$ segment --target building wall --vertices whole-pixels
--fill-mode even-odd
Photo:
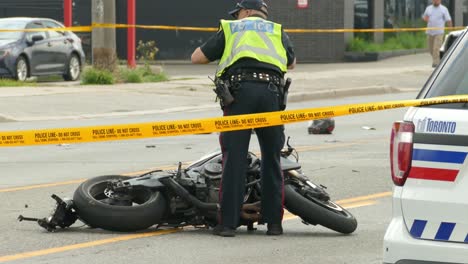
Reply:
[[[202,5],[200,1],[174,0],[169,2],[151,1],[137,1],[137,24],[170,25],[204,27],[217,27],[220,19],[231,19],[227,13],[235,6],[236,0],[204,0]],[[344,28],[344,0],[309,0],[309,9],[296,9],[297,0],[266,1],[270,10],[270,20],[283,24],[285,29],[290,28]],[[188,60],[193,50],[209,38],[214,33],[208,32],[137,30],[137,40],[155,40],[160,51],[157,57],[161,59],[167,59]],[[342,60],[344,55],[344,34],[321,34],[313,33],[299,34],[289,34],[295,46],[298,59],[303,62],[329,62]],[[117,36],[119,57],[125,58],[126,45],[125,40],[127,34],[123,31],[119,31]],[[118,23],[126,23],[126,0],[118,0],[117,15]]]
[[[0,18],[3,17],[28,16],[26,17],[46,17],[54,19],[59,21],[63,21],[63,0],[0,0]]]
[[[268,1],[270,8],[270,18],[275,21],[282,24],[285,29],[292,28],[317,29],[331,29],[344,28],[345,23],[344,18],[349,16],[345,16],[345,2],[350,0],[309,0],[309,6],[306,10],[296,8],[297,0],[282,0],[280,1]],[[290,37],[296,49],[296,54],[299,62],[331,62],[343,60],[345,47],[345,35],[342,33],[289,33]]]
[[[283,25],[285,29],[299,28],[312,29],[329,29],[352,28],[356,25],[355,15],[364,16],[371,21],[373,14],[356,8],[353,4],[360,5],[368,4],[370,9],[374,0],[308,0],[309,8],[299,10],[296,6],[298,0],[265,0],[270,8],[270,19]],[[189,26],[202,27],[217,27],[219,19],[230,19],[227,12],[233,8],[238,0],[208,0],[198,1],[176,0],[169,1],[137,0],[137,24]],[[343,60],[347,41],[351,38],[353,34],[333,33],[290,33],[290,38],[295,46],[298,62],[331,62]],[[149,41],[155,39],[159,52],[156,59],[167,60],[188,60],[193,50],[212,36],[213,32],[206,32],[151,30],[137,30],[137,40]],[[0,0],[0,17],[24,16],[47,17],[63,22],[63,0]],[[424,8],[426,0],[379,0],[385,2],[384,13],[385,21],[391,21],[395,26],[409,25],[417,26],[421,24],[420,14]],[[91,25],[91,0],[74,0],[74,25]],[[468,23],[468,0],[444,0],[453,15],[454,6],[460,7],[460,12],[454,20],[459,21],[457,25]],[[120,29],[117,32],[117,44],[118,56],[126,60],[126,30]],[[117,23],[126,23],[127,15],[126,0],[115,0],[117,7]],[[85,49],[90,51],[90,33],[80,33],[84,41]],[[384,22],[384,27],[390,27],[390,23]],[[374,26],[375,22],[370,22],[369,27]]]
[[[177,0],[167,1],[137,0],[137,24],[189,26],[202,27],[218,27],[219,19],[230,19],[227,12],[233,8],[237,2],[236,0],[209,0],[197,1]],[[309,0],[309,9],[296,9],[297,0],[284,0],[278,1],[266,0],[270,8],[270,19],[283,24],[285,28],[344,28],[344,2],[349,0]],[[159,30],[137,30],[137,40],[155,40],[159,51],[157,59],[188,60],[193,50],[207,40],[214,32],[169,31]],[[301,34],[295,33],[290,35],[296,49],[298,60],[304,62],[328,62],[342,60],[344,51],[344,34],[325,34],[309,33]],[[0,17],[23,16],[49,17],[63,22],[63,0],[0,0]],[[74,0],[74,25],[87,25],[91,23],[91,0]],[[119,29],[117,33],[117,43],[118,57],[126,59],[126,30]],[[115,0],[117,8],[117,23],[126,23],[127,15],[126,0]],[[87,50],[90,43],[89,34],[82,33]]]
[[[201,27],[210,27],[217,28],[219,24],[219,19],[229,19],[228,11],[235,7],[236,0],[207,0],[199,1],[177,0],[168,1],[138,0],[136,2],[137,24],[152,25],[186,26]],[[169,30],[137,30],[137,40],[149,41],[155,39],[156,45],[159,49],[159,53],[156,55],[157,59],[172,60],[189,60],[193,50],[207,40],[215,32],[178,31]],[[118,52],[120,58],[126,58],[126,30],[119,30],[117,33]],[[127,0],[117,0],[117,23],[126,23],[127,15]]]

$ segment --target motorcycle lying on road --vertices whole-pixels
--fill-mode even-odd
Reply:
[[[156,170],[148,172],[136,177],[130,177],[118,175],[101,176],[88,179],[79,186],[74,193],[73,200],[67,199],[63,200],[55,195],[51,195],[57,202],[57,206],[49,217],[41,219],[30,218],[19,216],[19,221],[26,220],[35,221],[49,231],[54,231],[58,227],[65,228],[70,226],[78,219],[93,228],[124,232],[142,230],[154,225],[176,227],[191,226],[215,226],[218,212],[219,190],[222,173],[222,154],[218,151],[205,156],[183,169],[180,162],[177,170],[168,171]],[[290,146],[288,138],[287,148],[281,151],[281,165],[284,177],[285,208],[291,213],[300,217],[305,224],[320,225],[344,234],[351,234],[357,227],[357,220],[348,211],[332,201],[324,186],[312,183],[307,176],[302,173],[297,151]],[[246,225],[249,230],[254,230],[253,224],[261,219],[261,183],[260,174],[261,160],[250,151],[247,157],[248,165],[245,188],[245,195],[241,215],[241,225]]]

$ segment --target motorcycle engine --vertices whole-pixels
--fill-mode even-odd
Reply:
[[[208,187],[208,198],[207,202],[212,203],[218,203],[219,199],[219,193],[222,174],[222,163],[221,165],[222,160],[220,158],[219,160],[215,160],[205,164],[202,171],[204,176],[205,176],[207,185]]]
[[[204,167],[204,171],[208,177],[212,178],[213,177],[217,177],[221,175],[222,173],[222,165],[219,163],[207,163]]]

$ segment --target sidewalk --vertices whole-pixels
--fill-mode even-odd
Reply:
[[[170,77],[172,81],[157,83],[131,84],[121,84],[109,86],[81,86],[74,83],[46,83],[36,87],[10,88],[0,88],[0,122],[11,121],[53,120],[89,118],[111,116],[127,116],[193,110],[203,108],[208,108],[218,109],[219,105],[214,100],[213,86],[207,75],[213,76],[216,65],[167,64],[163,67]],[[429,54],[417,54],[387,59],[378,62],[358,63],[304,64],[298,64],[296,69],[287,74],[294,80],[290,89],[289,102],[339,97],[414,91],[420,90],[432,71]]]

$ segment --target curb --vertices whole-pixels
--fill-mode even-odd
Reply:
[[[151,114],[169,113],[176,112],[183,112],[188,110],[219,109],[219,104],[211,104],[209,105],[202,105],[190,107],[179,106],[170,109],[158,110],[132,111],[123,113],[121,112],[115,112],[91,114],[81,114],[65,116],[34,116],[18,118],[10,116],[0,115],[0,123],[5,122],[43,121],[58,120],[70,120],[94,118],[119,117],[120,116],[139,116]],[[374,86],[370,87],[352,88],[347,89],[331,90],[302,93],[293,93],[289,95],[288,102],[293,102],[310,101],[324,99],[330,99],[344,97],[360,96],[382,94],[397,93],[412,92],[416,92],[420,90],[415,88],[399,88],[383,86]]]
[[[419,88],[399,88],[384,86],[373,86],[369,87],[354,88],[344,89],[339,89],[323,91],[312,92],[306,93],[294,93],[289,95],[288,102],[296,102],[312,100],[334,98],[347,97],[368,95],[385,94],[393,93],[412,92],[416,92],[420,90]]]
[[[16,122],[17,120],[12,119],[3,115],[0,115],[0,123],[7,122]]]
[[[428,50],[426,49],[411,49],[409,50],[395,50],[391,51],[371,52],[355,52],[347,51],[344,56],[345,62],[370,62],[377,61],[393,57],[410,55],[428,52]]]

